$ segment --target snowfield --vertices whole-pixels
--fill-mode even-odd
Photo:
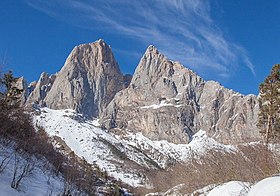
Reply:
[[[256,184],[252,186],[252,187],[248,193],[248,195],[246,196],[279,196],[280,194],[280,176],[276,176],[274,177],[270,177],[262,180]]]
[[[133,186],[140,185],[140,179],[128,172],[124,172],[118,169],[116,166],[119,161],[114,158],[110,149],[106,143],[104,143],[104,140],[110,143],[115,145],[120,143],[118,140],[107,132],[98,127],[96,127],[97,123],[96,121],[92,122],[85,121],[79,114],[77,114],[72,110],[52,110],[44,107],[41,111],[41,115],[35,116],[34,123],[41,126],[45,128],[46,132],[51,136],[58,136],[70,147],[73,152],[81,158],[83,158],[88,162],[97,164],[102,170],[106,170],[110,176],[114,177],[118,180],[122,180],[124,182]]]
[[[164,192],[150,193],[145,195],[148,196],[159,196],[157,195],[166,196],[177,196],[186,195],[197,196],[195,195],[204,196],[279,196],[280,194],[280,174],[279,176],[269,177],[260,181],[255,184],[251,184],[247,182],[237,181],[232,181],[219,185],[220,184],[215,184],[209,185],[205,187],[195,191],[191,194],[184,194],[180,191],[186,186],[188,185],[185,184],[180,184],[174,187],[163,193]]]
[[[124,167],[125,163],[122,157],[124,157],[143,167],[143,166],[147,168],[156,167],[165,168],[167,164],[173,161],[187,161],[192,157],[202,154],[208,149],[213,149],[227,151],[235,151],[234,147],[230,145],[223,145],[208,137],[205,132],[201,130],[193,136],[193,140],[188,144],[174,144],[164,140],[160,141],[153,141],[144,136],[140,133],[133,133],[128,131],[125,133],[117,134],[103,130],[99,127],[98,120],[90,121],[86,120],[79,114],[72,110],[54,110],[47,108],[40,108],[40,115],[34,115],[34,124],[37,125],[42,126],[50,136],[57,136],[61,138],[74,153],[88,162],[97,164],[101,169],[106,171],[109,175],[130,185],[135,187],[139,186],[152,187],[149,183],[137,170]],[[116,154],[120,154],[119,158]]]
[[[251,184],[246,182],[235,181],[231,181],[217,187],[212,190],[207,194],[205,195],[210,196],[279,196],[280,194],[280,176],[273,176],[275,177],[270,177],[262,180],[258,182],[254,185]]]
[[[237,181],[232,181],[228,182],[215,188],[208,193],[207,196],[243,196],[247,195],[248,190],[250,186],[250,184],[245,182]]]
[[[169,162],[176,161],[187,162],[190,158],[197,157],[204,154],[209,149],[219,150],[229,152],[234,152],[238,150],[232,145],[224,145],[217,142],[213,139],[208,137],[205,132],[201,130],[193,136],[193,140],[188,144],[174,144],[164,140],[158,141],[154,141],[149,139],[140,133],[134,133],[128,130],[125,132],[118,133],[118,131],[110,132],[111,131],[101,129],[98,123],[98,119],[91,121],[84,119],[82,115],[78,114],[72,110],[54,110],[46,108],[41,108],[39,114],[34,116],[34,124],[43,127],[50,136],[56,136],[61,138],[66,144],[76,155],[90,163],[97,164],[103,170],[116,179],[135,187],[141,187],[152,188],[152,186],[146,178],[142,175],[140,170],[127,164],[127,162],[132,162],[136,165],[146,168],[165,168]],[[223,196],[232,195],[246,195],[250,196],[257,195],[280,195],[280,177],[273,177],[264,180],[253,186],[248,183],[236,181],[230,182],[220,185],[211,185],[201,189],[203,195],[219,195]],[[171,195],[163,193],[161,195]]]

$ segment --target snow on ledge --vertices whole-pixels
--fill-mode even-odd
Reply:
[[[171,103],[167,103],[163,101],[161,102],[159,103],[161,104],[155,104],[139,107],[142,109],[157,109],[162,107],[169,106],[179,108],[177,107],[182,107],[182,105],[176,105]]]

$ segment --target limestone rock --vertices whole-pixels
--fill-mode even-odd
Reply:
[[[30,94],[27,101],[27,104],[38,104],[41,106],[46,106],[45,102],[44,100],[47,94],[50,90],[56,78],[56,75],[50,75],[44,72],[43,72],[40,77],[38,81],[39,82],[32,82],[29,86],[29,90]]]
[[[253,95],[249,95],[245,96],[225,88],[216,82],[212,81],[205,82],[206,83],[199,103],[201,110],[197,117],[197,122],[200,128],[208,132],[209,135],[218,140],[224,143],[233,143],[230,141],[251,141],[260,138],[259,131],[256,126],[257,122],[259,107],[257,97]]]
[[[223,87],[215,82],[209,81],[205,81],[195,73],[176,62],[170,61],[153,46],[149,46],[136,69],[130,84],[127,88],[117,93],[113,100],[104,111],[101,116],[101,123],[106,129],[119,128],[137,132],[141,132],[146,136],[155,140],[160,140],[164,139],[176,143],[187,143],[192,139],[192,135],[202,129],[219,141],[226,143],[236,143],[260,138],[256,124],[258,112],[258,103],[255,95],[244,96]]]
[[[204,80],[193,72],[185,68],[177,62],[173,62],[169,60],[163,55],[153,46],[149,46],[136,69],[129,87],[117,93],[115,97],[101,117],[101,121],[106,128],[111,128],[115,127],[128,129],[132,131],[139,131],[149,138],[157,140],[164,139],[176,143],[185,143],[189,141],[196,130],[194,127],[194,118],[199,109],[198,102],[202,92],[204,84]]]
[[[34,81],[30,83],[27,88],[28,88],[28,96],[31,94],[36,87],[37,83],[37,81]]]
[[[63,67],[57,74],[50,76],[46,72],[42,74],[35,87],[30,86],[31,93],[27,101],[28,104],[36,103],[55,109],[73,109],[89,117],[98,117],[103,128],[127,131],[140,132],[151,139],[156,140],[167,140],[174,143],[187,143],[191,141],[193,135],[201,129],[206,131],[208,135],[223,143],[236,143],[260,139],[259,131],[256,125],[258,113],[258,102],[256,96],[252,95],[245,96],[225,88],[216,82],[204,80],[194,72],[186,68],[178,62],[171,61],[162,54],[153,46],[149,46],[138,65],[133,76],[122,74],[109,46],[102,39],[93,43],[80,45],[74,48],[68,57]]]
[[[130,81],[128,76],[123,76],[109,46],[103,41],[103,40],[99,40],[93,43],[80,45],[74,48],[62,68],[56,75],[55,79],[51,78],[44,74],[42,76],[42,81],[37,84],[33,94],[30,98],[30,100],[40,100],[44,106],[54,109],[73,109],[89,117],[97,117],[112,99],[116,93],[127,86]],[[41,88],[46,86],[46,88]]]

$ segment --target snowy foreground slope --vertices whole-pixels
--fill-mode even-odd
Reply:
[[[0,196],[11,196],[24,195],[28,196],[35,195],[59,195],[63,193],[64,187],[64,181],[62,177],[58,177],[51,174],[49,170],[44,169],[42,160],[39,160],[35,157],[31,157],[32,161],[30,171],[26,177],[21,180],[18,190],[11,188],[11,184],[15,170],[15,159],[18,163],[17,177],[20,175],[22,170],[23,170],[27,160],[20,155],[16,155],[16,159],[14,152],[9,148],[0,145],[0,152],[1,150],[0,158],[1,163],[4,157],[11,156],[5,163],[6,167],[0,174]]]
[[[228,182],[215,188],[208,193],[207,196],[231,196],[235,195],[250,196],[279,196],[280,194],[280,176],[274,176],[276,177],[271,177],[264,179],[253,185],[245,182],[235,181]]]
[[[191,156],[201,154],[208,149],[214,149],[226,151],[235,151],[235,147],[228,145],[223,145],[206,136],[205,131],[200,131],[194,136],[192,141],[188,144],[175,144],[164,141],[153,141],[145,137],[141,133],[123,132],[102,130],[99,126],[97,120],[93,121],[87,121],[80,115],[71,110],[53,110],[46,108],[41,108],[38,115],[34,115],[34,123],[45,128],[46,132],[51,136],[56,136],[61,138],[74,153],[88,162],[97,164],[101,169],[106,171],[111,176],[132,186],[143,186],[147,188],[152,186],[140,170],[146,168],[164,168],[168,165],[179,161],[183,162],[188,160]]]
[[[90,163],[98,165],[104,171],[116,179],[135,187],[153,188],[153,185],[145,175],[144,169],[159,168],[166,169],[172,164],[179,162],[183,163],[195,157],[199,158],[199,156],[204,154],[208,150],[214,149],[218,151],[234,153],[238,151],[237,147],[230,145],[223,145],[208,137],[204,131],[200,131],[194,135],[193,140],[188,144],[174,144],[164,140],[160,141],[153,141],[140,134],[127,130],[125,131],[117,129],[110,131],[101,128],[98,123],[98,120],[88,121],[81,115],[72,110],[53,110],[46,108],[41,108],[34,117],[34,124],[45,128],[46,132],[52,137],[59,137],[76,155]],[[204,195],[216,196],[239,195],[244,195],[248,196],[259,195],[264,195],[273,196],[280,195],[280,177],[272,177],[259,182],[255,185],[249,183],[237,181],[233,181],[217,185],[210,185],[201,189],[196,191]],[[147,194],[150,195],[180,195],[180,189],[187,185],[181,184],[165,192]],[[61,145],[58,141],[57,148]]]
[[[273,177],[267,178],[261,181],[254,185],[253,186],[248,193],[248,196],[276,196],[280,195],[280,176],[277,176]]]
[[[192,196],[197,196],[195,195],[204,196],[279,196],[280,194],[280,176],[273,176],[275,177],[270,177],[262,180],[258,182],[255,184],[251,184],[247,182],[237,181],[232,181],[225,183],[221,185],[210,185],[205,187],[190,194]],[[167,191],[163,193],[154,193],[146,194],[146,196],[156,196],[160,195],[165,196],[178,196],[185,195],[181,193],[181,189],[186,185],[184,184],[180,184]]]

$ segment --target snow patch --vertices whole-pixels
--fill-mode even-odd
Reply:
[[[269,177],[262,180],[253,185],[247,182],[235,181],[231,181],[218,186],[206,194],[208,196],[221,196],[219,195],[227,196],[231,196],[235,195],[242,196],[279,196],[280,194],[280,176],[275,176],[273,177]]]
[[[244,196],[247,194],[249,185],[251,184],[239,181],[230,181],[211,190],[207,196],[235,196],[233,195],[240,196]]]
[[[253,186],[248,193],[248,195],[246,196],[279,196],[280,194],[280,176],[273,176],[275,177],[270,177],[262,180]]]
[[[170,103],[166,103],[165,101],[162,101],[158,104],[154,104],[146,106],[139,107],[142,109],[160,109],[158,108],[169,106],[179,108],[177,107],[182,107],[182,105],[178,105]]]

